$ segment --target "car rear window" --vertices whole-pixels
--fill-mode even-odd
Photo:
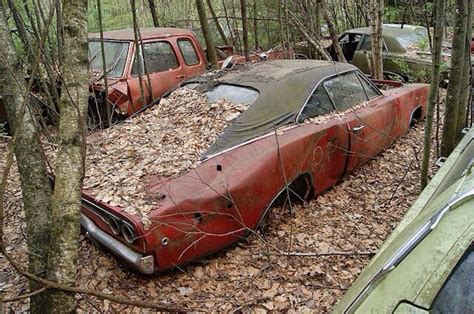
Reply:
[[[195,50],[194,46],[190,40],[186,39],[179,39],[178,41],[178,45],[187,66],[188,65],[189,66],[199,64],[199,59]]]
[[[247,87],[235,85],[227,84],[220,84],[215,86],[210,89],[207,89],[204,93],[208,98],[208,103],[216,103],[219,99],[224,99],[234,104],[239,104],[252,105],[256,101],[259,96],[259,92],[257,90]],[[193,89],[200,91],[201,89],[205,88],[204,84],[191,82],[183,85],[183,87]]]
[[[173,49],[170,43],[165,41],[161,41],[157,42],[148,43],[144,44],[144,56],[148,73],[168,71],[168,70],[178,68],[179,64]],[[139,67],[137,62],[137,58],[135,58],[134,63],[132,70],[132,75],[139,75]]]
[[[422,32],[415,32],[407,34],[401,35],[397,37],[398,42],[404,47],[407,48],[419,47],[424,46],[428,43],[428,39],[427,35]]]
[[[220,99],[225,99],[235,104],[245,104],[250,105],[254,103],[259,96],[259,92],[253,89],[245,87],[233,85],[225,84],[220,84],[215,87],[206,93],[209,102],[212,103],[216,102]]]
[[[372,38],[371,35],[365,35],[364,38],[359,50],[367,51],[371,51],[371,42]],[[387,48],[384,40],[382,37],[382,49],[385,53],[387,50]]]
[[[122,77],[127,57],[129,47],[129,43],[104,41],[105,60],[106,60],[107,77]],[[103,72],[103,67],[101,51],[101,45],[99,41],[90,41],[88,45],[89,49],[89,54],[90,66],[91,70]]]

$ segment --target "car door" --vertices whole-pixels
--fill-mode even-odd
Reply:
[[[183,68],[178,59],[177,54],[171,42],[164,40],[149,42],[144,43],[144,60],[138,60],[135,56],[129,81],[129,88],[131,92],[131,98],[134,111],[140,109],[145,103],[149,103],[153,100],[158,98],[179,84],[184,78]],[[141,100],[140,82],[142,85],[146,101]],[[145,74],[145,66],[148,75]],[[151,93],[154,97],[148,97]]]
[[[315,126],[315,135],[318,139],[312,148],[311,165],[311,170],[314,180],[313,184],[315,192],[319,194],[337,182],[344,173],[345,166],[347,159],[346,151],[349,145],[349,137],[347,131],[347,127],[344,121],[335,119],[328,120],[331,114],[337,111],[327,92],[321,83],[314,91],[307,101],[297,119],[298,123]]]
[[[352,63],[354,56],[356,50],[363,35],[359,34],[350,33],[346,33],[339,37],[339,43],[345,57],[348,62]],[[333,58],[333,59],[337,59],[333,56],[335,56],[335,52],[333,52],[334,49],[331,50]]]
[[[183,68],[183,72],[181,76],[181,81],[188,79],[201,74],[206,71],[206,60],[203,51],[193,38],[189,37],[179,37],[176,41],[176,46],[178,47],[180,60],[182,59]]]
[[[324,82],[324,85],[339,112],[344,113],[344,118],[347,124],[347,131],[350,135],[350,141],[346,171],[349,172],[370,160],[393,142],[399,115],[400,116],[397,97],[383,95],[364,75],[357,71],[353,71],[333,78]]]
[[[372,41],[371,35],[363,35],[361,41],[356,50],[353,58],[352,63],[362,71],[363,73],[370,74],[370,68],[369,63],[372,58],[372,52],[371,39]],[[388,56],[388,51],[387,47],[383,38],[382,39],[382,55],[384,66]]]

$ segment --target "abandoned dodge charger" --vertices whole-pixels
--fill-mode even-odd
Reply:
[[[273,204],[283,195],[307,199],[329,188],[354,169],[361,166],[393,143],[396,138],[407,132],[411,124],[424,117],[429,86],[425,84],[406,85],[388,81],[371,81],[351,64],[313,60],[279,60],[260,63],[196,78],[188,82],[142,114],[89,137],[87,163],[82,205],[81,223],[89,238],[117,256],[122,261],[145,275],[165,270],[210,254],[234,243],[254,230]]]

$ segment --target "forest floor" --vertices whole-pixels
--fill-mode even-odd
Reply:
[[[198,311],[308,311],[327,312],[332,309],[400,220],[419,194],[419,183],[420,163],[422,157],[423,123],[419,123],[391,147],[345,178],[337,185],[306,204],[294,205],[292,213],[286,208],[275,208],[271,213],[266,225],[258,231],[259,236],[253,235],[237,244],[215,255],[180,268],[151,277],[140,276],[121,266],[114,257],[95,248],[90,241],[81,234],[77,282],[77,286],[95,289],[104,293],[141,300],[178,304],[184,307]],[[8,252],[26,266],[26,255],[24,215],[21,206],[21,193],[17,170],[12,168],[5,203],[4,233]],[[14,296],[28,292],[27,281],[16,273],[0,254],[0,291],[4,298]],[[121,311],[139,313],[147,310],[114,303],[83,295],[77,295],[80,312],[116,312]],[[4,312],[28,310],[28,300],[4,304]],[[4,168],[7,141],[0,141],[0,169]]]

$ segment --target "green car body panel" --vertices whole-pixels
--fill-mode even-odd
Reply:
[[[474,196],[470,195],[451,207],[436,225],[393,269],[377,280],[372,280],[389,261],[426,223],[432,216],[455,197],[469,191],[474,191],[474,128],[464,137],[413,205],[407,212],[398,226],[384,243],[379,251],[334,309],[334,313],[417,313],[429,311],[435,298],[453,270],[473,242],[474,238]]]

